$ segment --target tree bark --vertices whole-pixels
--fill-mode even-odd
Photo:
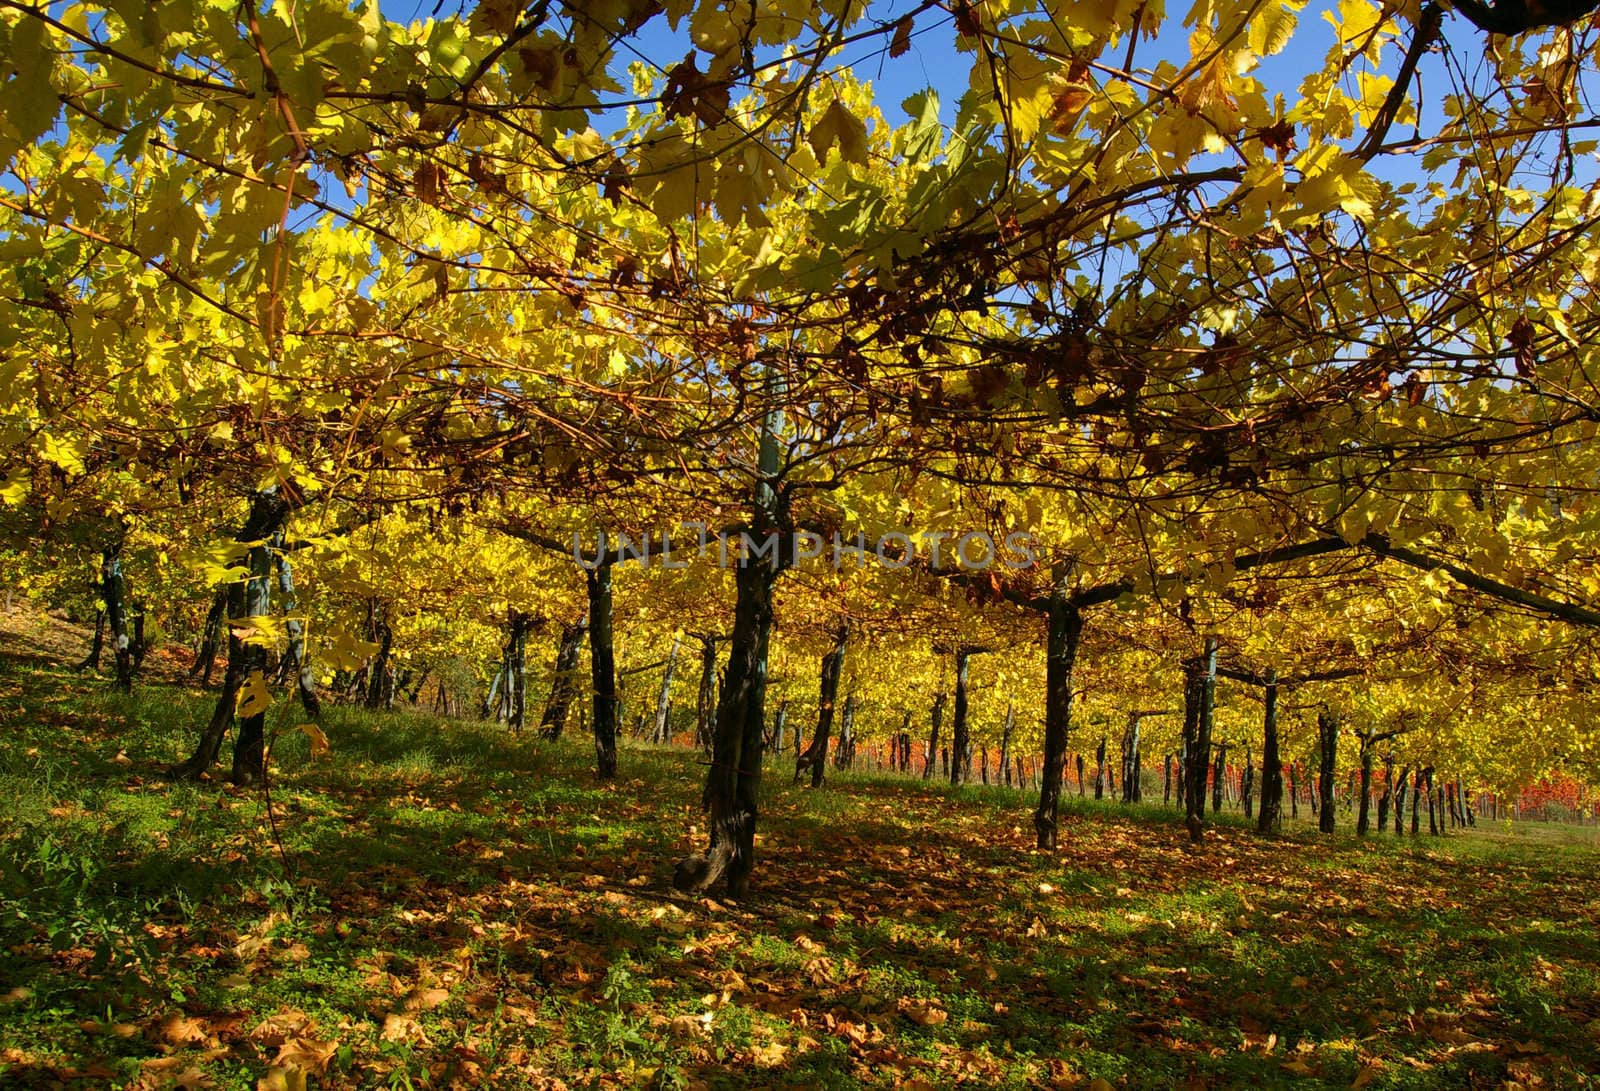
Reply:
[[[1007,714],[1003,725],[1001,742],[997,767],[998,779],[1003,779],[1005,786],[1010,786],[1012,782],[1009,764],[1011,740],[1014,728],[1014,703],[1008,700]]]
[[[923,780],[930,780],[938,757],[940,733],[944,708],[947,698],[942,689],[935,696],[931,716],[931,724],[928,748],[923,773]]]
[[[291,511],[291,504],[273,487],[256,493],[244,525],[234,538],[237,543],[252,543],[243,560],[244,578],[231,584],[228,591],[230,618],[243,624],[247,618],[270,614],[272,552],[268,544]],[[216,762],[223,739],[234,722],[237,694],[251,675],[260,671],[265,682],[266,648],[258,643],[245,644],[236,634],[237,626],[229,625],[228,664],[222,689],[209,722],[190,758],[175,770],[176,775],[196,779]],[[232,778],[237,784],[259,784],[264,776],[264,711],[241,719],[235,741]]]
[[[551,688],[541,719],[541,736],[547,740],[556,741],[563,733],[576,687],[576,674],[582,644],[587,632],[589,622],[587,614],[574,622],[564,625],[558,648]]]
[[[696,701],[696,744],[708,753],[712,750],[716,709],[716,636],[702,633],[701,638],[701,672]]]
[[[1227,778],[1227,769],[1226,758],[1228,746],[1225,742],[1215,745],[1216,755],[1212,772],[1212,813],[1216,815],[1220,811],[1223,800]]]
[[[601,564],[585,572],[589,611],[589,630],[592,688],[593,735],[596,753],[596,772],[600,780],[614,779],[617,771],[617,718],[618,710],[612,620],[612,584],[610,564]]]
[[[1130,713],[1122,744],[1122,771],[1123,787],[1122,798],[1124,803],[1133,803],[1142,802],[1141,739],[1141,718],[1138,713]]]
[[[787,698],[780,702],[774,718],[773,737],[773,749],[779,756],[783,753],[785,746],[787,715]]]
[[[1388,818],[1392,806],[1395,785],[1394,772],[1394,762],[1391,756],[1385,762],[1385,778],[1382,792],[1377,801],[1377,809],[1376,830],[1380,834],[1386,833],[1388,828]]]
[[[1261,800],[1257,826],[1258,832],[1269,833],[1281,828],[1283,785],[1283,775],[1277,721],[1278,685],[1275,669],[1267,669],[1264,678],[1263,758],[1261,780]]]
[[[840,719],[840,733],[835,749],[835,767],[841,769],[852,769],[856,743],[854,732],[854,718],[856,706],[855,697],[850,694],[845,700]]]
[[[681,633],[675,632],[666,662],[658,698],[651,737],[651,741],[658,745],[666,743],[670,737],[669,722],[669,714],[672,682],[681,641]],[[780,708],[779,729],[781,733],[781,717],[782,713]]]
[[[1052,590],[1047,609],[1047,676],[1046,680],[1044,757],[1039,801],[1034,818],[1038,849],[1054,851],[1058,845],[1059,807],[1063,770],[1070,737],[1072,694],[1072,677],[1083,624],[1080,610],[1067,599],[1063,589],[1059,585]]]
[[[960,786],[965,778],[969,761],[969,708],[968,681],[969,659],[977,650],[967,646],[961,646],[956,653],[954,714],[952,728],[952,752],[950,766],[950,782],[952,786]]]
[[[277,549],[274,559],[282,610],[287,615],[286,628],[288,639],[285,661],[295,676],[296,690],[306,713],[312,721],[321,721],[321,706],[315,690],[315,676],[306,648],[303,623],[293,615],[297,602],[291,565],[286,555],[282,552],[283,535],[281,529],[274,539]]]
[[[106,622],[106,612],[103,605],[97,610],[90,651],[82,662],[78,664],[78,670],[93,670],[98,671],[103,651]],[[96,589],[96,585],[90,584],[91,589]]]
[[[777,574],[776,567],[759,558],[745,557],[735,573],[736,605],[725,679],[717,709],[713,749],[703,800],[709,815],[709,844],[706,850],[678,862],[673,883],[681,890],[706,890],[725,877],[729,895],[738,899],[748,895],[757,819],[768,645],[772,623],[772,590]]]
[[[1370,735],[1360,739],[1359,752],[1360,769],[1359,774],[1359,787],[1357,831],[1358,836],[1366,836],[1369,831],[1370,821],[1369,814],[1373,769],[1373,750]]]
[[[505,704],[500,691],[507,681],[508,671],[503,648],[502,654],[496,665],[496,669],[491,679],[489,690],[481,706],[480,719],[488,720],[492,717],[497,722],[504,719],[501,710]]]
[[[1253,817],[1253,802],[1255,782],[1255,772],[1252,755],[1248,744],[1246,744],[1246,758],[1241,781],[1241,801],[1243,813],[1247,819]]]
[[[1335,828],[1334,799],[1334,783],[1339,725],[1337,717],[1325,708],[1318,712],[1319,770],[1318,786],[1320,801],[1320,812],[1319,830],[1323,833],[1333,833]]]
[[[507,657],[508,679],[510,683],[508,724],[513,734],[520,734],[526,720],[526,652],[527,638],[531,625],[530,616],[513,609],[510,613],[510,630]]]
[[[380,646],[371,664],[365,706],[369,710],[376,710],[385,707],[387,703],[386,694],[390,692],[389,679],[389,659],[392,648],[393,634],[387,618],[388,604],[374,599],[371,609],[372,635]]]
[[[793,782],[798,783],[809,769],[812,788],[819,788],[824,780],[827,751],[831,738],[838,688],[849,636],[849,625],[842,622],[835,631],[833,646],[821,659],[819,675],[818,723],[807,750],[797,758]]]
[[[1188,782],[1185,787],[1186,805],[1186,825],[1191,843],[1200,843],[1203,839],[1207,774],[1210,770],[1211,735],[1215,693],[1217,640],[1208,636],[1203,655],[1186,663],[1185,715],[1184,736],[1186,744]]]
[[[1107,738],[1102,734],[1097,744],[1095,756],[1094,797],[1097,801],[1104,798],[1104,785],[1106,770],[1106,754]]]
[[[200,677],[202,686],[209,686],[220,642],[222,623],[228,604],[228,591],[224,589],[215,593],[202,629],[201,639],[190,674],[190,678]]]
[[[134,671],[133,662],[134,654],[129,629],[124,580],[121,561],[122,545],[121,540],[103,551],[99,585],[105,620],[113,651],[117,688],[131,693]],[[99,641],[98,625],[95,640]],[[94,657],[98,667],[98,652]]]

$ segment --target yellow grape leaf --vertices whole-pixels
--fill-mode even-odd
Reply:
[[[331,753],[331,747],[325,734],[317,724],[307,722],[296,725],[297,729],[305,733],[310,743],[310,752],[313,757],[322,757]]]
[[[1371,0],[1339,0],[1338,15],[1328,11],[1323,11],[1323,18],[1337,29],[1341,43],[1355,43],[1367,36],[1383,22],[1383,10]]]
[[[290,620],[301,620],[296,618],[277,618],[266,615],[258,615],[235,620],[232,624],[232,634],[244,644],[271,648],[280,646],[287,638],[286,622]]]
[[[319,659],[333,670],[357,670],[379,649],[376,643],[359,639],[345,629],[335,629],[317,650]]]
[[[867,132],[865,123],[836,99],[806,137],[819,162],[825,161],[828,149],[837,144],[841,158],[854,163],[865,163],[867,156]]]
[[[11,471],[0,485],[0,501],[9,506],[15,506],[20,505],[29,493],[30,485],[28,478],[19,467]]]
[[[662,222],[670,222],[689,215],[695,210],[698,194],[698,175],[693,164],[687,164],[675,168],[664,174],[649,201],[652,210]]]
[[[47,432],[40,435],[40,452],[45,459],[53,463],[67,473],[75,475],[83,473],[88,452],[88,440],[82,436],[60,438]]]
[[[236,712],[242,719],[263,714],[272,703],[272,698],[266,683],[264,675],[261,671],[253,671],[241,687],[236,698]]]
[[[1248,39],[1251,51],[1260,57],[1271,56],[1281,51],[1288,43],[1296,27],[1297,21],[1296,15],[1279,4],[1266,6],[1251,22],[1248,34]]]

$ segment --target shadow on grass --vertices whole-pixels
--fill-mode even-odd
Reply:
[[[47,1055],[11,1061],[5,1079],[93,1083],[96,1062],[122,1079],[175,1049],[158,1031],[161,1014],[302,1009],[357,1050],[331,1083],[375,1084],[414,1060],[427,1067],[517,1051],[577,1086],[628,1070],[639,1085],[850,1087],[922,1079],[933,1085],[1036,1086],[1090,1076],[1137,1085],[1348,1085],[1369,1070],[1370,1087],[1495,1085],[1533,1064],[1557,1081],[1600,1068],[1590,1021],[1600,1016],[1600,945],[1584,859],[1452,858],[1449,841],[1370,848],[1352,839],[1258,838],[1224,814],[1198,852],[1187,850],[1173,810],[1066,798],[1063,850],[1047,856],[1031,850],[1033,793],[886,776],[836,776],[818,793],[789,785],[786,763],[773,762],[764,781],[756,897],[743,907],[680,897],[667,885],[673,858],[703,839],[698,754],[629,746],[619,783],[596,784],[587,739],[550,744],[483,725],[330,708],[331,759],[312,759],[288,708],[276,709],[276,817],[292,871],[277,859],[260,794],[152,781],[143,771],[187,746],[214,697],[172,687],[123,697],[0,659],[0,678],[23,691],[0,706],[10,733],[0,748],[0,786],[16,804],[0,821],[5,873],[0,976],[32,994],[9,1009],[0,1047]],[[220,1039],[245,1086],[271,1057],[240,1034]],[[117,1043],[80,1029],[110,1012],[141,1029]],[[404,1006],[427,983],[449,993],[434,1014]],[[399,1040],[396,1016],[416,1017],[420,1036]]]

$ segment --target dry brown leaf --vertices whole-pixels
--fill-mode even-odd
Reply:
[[[754,1047],[752,1051],[752,1059],[757,1066],[765,1068],[778,1066],[783,1063],[788,1048],[781,1043],[774,1042],[767,1045]]]
[[[420,1022],[408,1015],[397,1013],[389,1013],[385,1017],[380,1036],[382,1040],[390,1042],[419,1041],[425,1037]]]
[[[179,1012],[170,1012],[162,1020],[158,1029],[159,1038],[168,1045],[181,1046],[206,1042],[209,1037],[209,1032],[203,1021],[191,1018]]]
[[[949,1013],[932,1002],[918,998],[901,998],[898,1009],[914,1022],[924,1026],[936,1026],[945,1024],[949,1018]]]
[[[292,1036],[308,1026],[310,1019],[305,1013],[295,1009],[289,1009],[267,1017],[251,1031],[249,1037],[258,1044],[267,1047],[281,1046]]]
[[[670,1027],[674,1033],[685,1036],[698,1037],[708,1033],[713,1019],[712,1012],[705,1012],[698,1015],[690,1015],[686,1014],[673,1017],[670,1022]]]
[[[450,990],[442,988],[417,988],[407,997],[404,1005],[406,1009],[412,1011],[421,1010],[425,1011],[434,1009],[448,1001],[450,997]]]
[[[297,1036],[284,1042],[272,1062],[276,1066],[300,1069],[310,1074],[319,1075],[325,1071],[338,1047],[336,1042],[325,1042]]]
[[[257,1091],[307,1091],[307,1075],[302,1069],[273,1067],[257,1081]]]

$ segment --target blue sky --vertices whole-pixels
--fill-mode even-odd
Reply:
[[[910,52],[896,59],[883,53],[884,39],[866,42],[842,54],[833,65],[855,67],[857,77],[871,81],[886,119],[896,126],[906,119],[898,104],[917,92],[930,88],[938,93],[947,122],[953,115],[955,103],[967,88],[974,55],[957,49],[952,15],[935,8],[917,14]],[[1336,30],[1324,14],[1337,10],[1337,0],[1314,0],[1298,13],[1298,32],[1287,50],[1262,60],[1254,74],[1272,94],[1280,92],[1292,106],[1302,77],[1322,67],[1324,55],[1337,41]],[[1435,131],[1444,120],[1440,105],[1453,80],[1480,63],[1485,37],[1463,19],[1446,15],[1444,32],[1454,54],[1448,58],[1439,50],[1424,58],[1420,71],[1426,96],[1423,131]],[[663,74],[693,49],[684,26],[673,32],[664,16],[656,16],[618,52],[615,71],[625,87],[627,65],[645,58]],[[1181,65],[1189,59],[1188,27],[1183,24],[1188,5],[1182,0],[1173,0],[1157,40],[1138,42],[1135,67],[1149,69],[1163,59]],[[381,5],[386,17],[400,21],[456,15],[471,10],[473,0],[390,0]],[[863,25],[891,23],[922,6],[917,0],[870,0]],[[1393,181],[1412,180],[1415,166],[1390,163],[1375,166]],[[1400,46],[1389,47],[1382,67],[1391,74],[1398,66]],[[1393,140],[1410,134],[1409,126],[1397,125],[1390,135]],[[1347,88],[1353,91],[1357,65],[1351,65]],[[1408,40],[1412,29],[1401,20],[1402,36]]]

